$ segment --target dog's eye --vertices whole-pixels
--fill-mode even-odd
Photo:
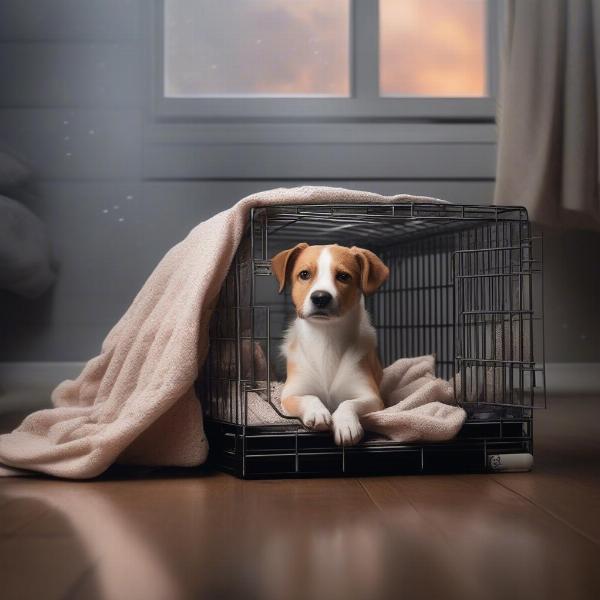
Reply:
[[[336,279],[339,281],[343,282],[347,282],[351,280],[351,275],[345,272],[338,272],[336,275]]]
[[[303,270],[299,272],[298,277],[302,280],[308,280],[310,277],[311,276],[309,271],[305,270]]]

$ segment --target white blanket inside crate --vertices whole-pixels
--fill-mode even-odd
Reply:
[[[435,376],[435,358],[431,355],[417,357],[399,359],[384,369],[381,391],[385,405],[385,409],[365,415],[361,420],[363,427],[368,431],[380,434],[394,441],[403,442],[429,441],[434,442],[450,440],[458,433],[466,418],[464,409],[456,405],[455,397],[460,396],[460,380],[452,381],[446,381]],[[250,391],[248,399],[248,424],[253,425],[290,424],[290,420],[279,416],[268,402],[265,394]],[[276,382],[271,385],[270,401],[280,412],[285,414],[280,402],[282,383]]]

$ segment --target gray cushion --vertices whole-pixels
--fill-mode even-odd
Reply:
[[[35,297],[40,295],[50,287],[56,278],[56,272],[52,260],[49,243],[45,227],[38,217],[21,204],[4,196],[0,196],[0,289],[10,291],[26,297]]]
[[[26,165],[0,148],[0,191],[4,191],[21,185],[29,179],[30,173]]]

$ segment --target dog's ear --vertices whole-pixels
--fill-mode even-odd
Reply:
[[[272,272],[276,278],[279,284],[278,292],[282,293],[285,287],[289,273],[293,266],[295,260],[300,252],[309,246],[303,242],[296,245],[295,247],[282,251],[272,258],[271,263]]]
[[[379,257],[372,252],[368,250],[356,247],[350,249],[355,256],[359,264],[361,272],[361,288],[364,294],[369,294],[374,293],[387,279],[389,275],[389,270]]]

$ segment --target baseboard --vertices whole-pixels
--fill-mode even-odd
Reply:
[[[28,411],[50,406],[50,395],[55,386],[63,380],[75,378],[86,364],[82,362],[0,362],[0,411],[7,412],[18,410]],[[580,394],[600,394],[600,363],[547,363],[546,368],[546,385],[548,394],[553,395]]]

